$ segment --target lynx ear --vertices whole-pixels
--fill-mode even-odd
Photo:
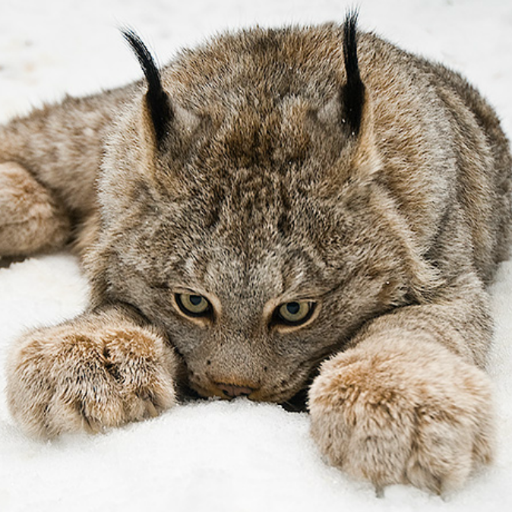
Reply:
[[[122,33],[134,52],[144,73],[147,83],[148,88],[145,97],[146,106],[151,122],[157,147],[161,144],[169,130],[174,118],[174,111],[169,97],[163,88],[161,80],[160,72],[150,52],[137,34],[131,30],[123,30]]]
[[[343,28],[343,50],[346,75],[346,82],[341,91],[341,103],[343,124],[348,130],[348,137],[356,142],[351,164],[352,171],[361,177],[369,177],[381,168],[381,158],[375,142],[372,107],[369,93],[361,78],[357,47],[357,11],[348,12]]]
[[[344,62],[347,79],[342,91],[341,98],[344,118],[353,136],[358,136],[360,132],[365,104],[367,100],[366,95],[365,87],[361,79],[357,51],[357,24],[358,12],[348,12],[343,29],[343,46]]]

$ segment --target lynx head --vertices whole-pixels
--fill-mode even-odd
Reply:
[[[394,205],[379,182],[380,157],[373,140],[371,97],[361,78],[358,64],[356,16],[350,15],[343,26],[327,25],[318,28],[256,29],[225,35],[194,51],[186,51],[160,73],[142,42],[132,33],[126,34],[142,65],[148,85],[140,84],[109,142],[100,183],[102,226],[98,243],[88,259],[96,302],[121,301],[132,305],[165,331],[186,365],[190,385],[202,395],[228,397],[243,394],[254,400],[284,402],[303,388],[321,360],[344,347],[356,330],[371,318],[420,294],[419,267]]]

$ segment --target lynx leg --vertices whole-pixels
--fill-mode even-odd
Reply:
[[[490,321],[486,312],[486,296],[477,278],[468,274],[451,288],[446,288],[438,304],[432,303],[401,308],[370,323],[355,337],[353,346],[324,363],[310,390],[310,410],[312,418],[312,434],[329,461],[355,477],[371,480],[379,491],[390,484],[407,483],[435,493],[445,494],[463,485],[473,470],[492,461],[494,446],[494,415],[492,401],[492,387],[488,376],[475,363],[483,366],[482,348],[490,337]]]
[[[0,163],[0,257],[22,256],[40,252],[54,250],[63,246],[69,237],[70,233],[70,221],[68,215],[46,188],[35,180],[25,168],[14,162]]]

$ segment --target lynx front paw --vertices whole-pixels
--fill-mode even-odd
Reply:
[[[52,437],[64,432],[84,431],[97,432],[106,427],[116,426],[154,416],[175,403],[174,378],[176,363],[174,353],[166,344],[164,339],[148,328],[142,328],[130,323],[119,321],[115,316],[103,315],[92,320],[84,320],[34,332],[20,342],[11,356],[9,367],[7,388],[9,405],[13,415],[29,433],[44,437]]]
[[[488,463],[492,456],[493,429],[490,384],[485,374],[475,367],[465,363],[446,349],[434,343],[418,343],[409,340],[402,342],[364,343],[335,357],[323,365],[321,373],[310,390],[310,408],[312,423],[312,435],[330,462],[355,477],[370,480],[379,491],[389,484],[406,483],[437,493],[447,492],[463,484],[473,468],[482,463]]]

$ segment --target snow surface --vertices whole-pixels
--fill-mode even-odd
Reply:
[[[179,406],[159,418],[96,436],[69,436],[46,444],[26,438],[9,417],[5,401],[4,359],[9,345],[24,329],[57,322],[77,314],[86,306],[87,286],[73,257],[65,254],[28,259],[0,272],[0,511],[127,511],[136,510],[165,511],[338,511],[512,511],[512,262],[503,265],[493,290],[493,306],[497,325],[496,340],[488,368],[496,386],[496,405],[499,423],[499,444],[496,464],[474,476],[465,488],[443,500],[410,487],[396,486],[387,489],[383,499],[377,499],[371,485],[353,481],[325,464],[308,434],[309,420],[306,414],[287,413],[278,406],[239,400],[231,403],[211,402]],[[83,94],[118,85],[139,77],[141,73],[116,28],[127,25],[137,29],[164,62],[180,47],[191,45],[221,30],[259,23],[263,26],[341,20],[353,1],[318,0],[282,1],[189,0],[185,2],[167,0],[0,0],[0,120],[28,111],[31,106],[61,98],[66,93]],[[404,47],[443,62],[465,73],[496,106],[508,134],[512,136],[512,4],[510,0],[463,1],[451,0],[359,0],[361,28],[374,30]]]

